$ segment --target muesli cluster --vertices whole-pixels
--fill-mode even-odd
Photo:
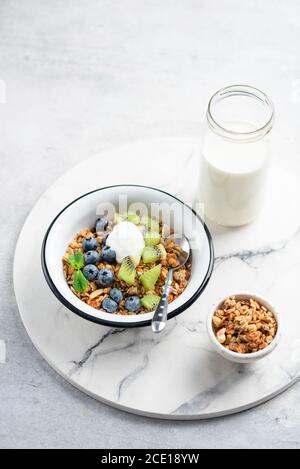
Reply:
[[[126,315],[143,313],[154,310],[160,299],[162,291],[169,269],[178,266],[178,257],[180,253],[180,248],[173,239],[167,236],[172,232],[167,226],[152,218],[139,216],[130,213],[122,215],[116,214],[113,223],[104,217],[97,219],[94,228],[86,228],[79,232],[69,244],[63,259],[63,270],[65,278],[70,288],[75,295],[87,304],[97,309],[103,309],[108,313]],[[169,296],[169,302],[173,301],[183,292],[187,285],[191,274],[191,265],[189,261],[185,266],[175,271],[172,286],[172,290]],[[140,255],[127,255],[123,258],[119,258],[126,253],[127,245],[118,241],[116,234],[120,234],[121,230],[127,230],[129,239],[133,240],[133,244],[141,243],[142,250]],[[111,233],[115,234],[110,237]]]
[[[239,353],[253,353],[261,350],[267,347],[274,339],[277,331],[277,323],[273,313],[253,299],[236,300],[235,297],[229,297],[223,303],[215,312],[212,319],[213,328],[217,339],[223,346],[232,351]]]

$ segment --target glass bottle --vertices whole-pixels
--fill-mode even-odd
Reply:
[[[248,85],[233,85],[220,90],[213,95],[209,102],[206,116],[207,122],[204,137],[201,161],[201,174],[199,190],[199,201],[203,204],[204,216],[223,226],[239,226],[253,221],[262,208],[266,190],[267,176],[271,158],[270,132],[273,126],[274,118],[274,107],[268,96],[260,90]]]

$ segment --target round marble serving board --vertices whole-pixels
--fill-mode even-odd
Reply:
[[[296,180],[282,169],[274,167],[271,174],[266,205],[256,222],[242,228],[227,229],[209,225],[214,241],[216,259],[214,273],[204,293],[191,308],[169,322],[164,332],[155,336],[149,328],[125,329],[112,329],[89,322],[77,316],[60,304],[49,289],[43,276],[40,263],[40,249],[43,236],[50,222],[63,206],[81,194],[93,189],[111,184],[130,183],[146,184],[167,190],[190,204],[194,202],[197,189],[200,141],[185,138],[142,141],[109,150],[86,160],[65,174],[45,192],[30,213],[21,232],[16,249],[14,268],[14,285],[21,318],[33,343],[50,365],[63,377],[85,393],[110,405],[135,413],[159,418],[178,419],[195,419],[215,417],[244,410],[269,399],[293,384],[300,376],[300,314],[298,310],[298,286],[300,275],[300,224],[299,199]],[[220,296],[245,290],[257,292],[275,304],[282,316],[283,336],[280,345],[271,355],[257,363],[249,365],[239,365],[227,361],[212,350],[206,333],[205,322],[207,312]]]

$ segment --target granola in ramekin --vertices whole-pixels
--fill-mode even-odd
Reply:
[[[171,233],[170,228],[162,223],[148,217],[141,219],[137,216],[129,216],[116,214],[114,221],[110,222],[103,217],[97,220],[94,228],[86,228],[80,231],[69,244],[63,257],[63,270],[65,278],[72,292],[85,303],[96,309],[103,309],[108,313],[125,315],[140,314],[153,310],[158,304],[169,269],[178,266],[178,257],[180,253],[180,248],[173,239],[166,236]],[[122,260],[116,258],[116,254],[109,244],[109,236],[118,224],[125,221],[134,225],[142,234],[145,246],[139,258],[127,257]],[[184,267],[174,271],[171,293],[169,295],[169,302],[174,301],[185,289],[191,275],[191,264],[190,259]]]
[[[212,318],[212,324],[215,335],[219,343],[229,350],[238,353],[253,353],[265,349],[275,338],[277,331],[277,322],[273,312],[268,309],[257,301],[251,298],[242,299],[238,300],[233,296],[226,299],[218,308],[215,312]]]

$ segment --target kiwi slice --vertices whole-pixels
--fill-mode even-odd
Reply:
[[[139,279],[146,291],[153,290],[158,279],[160,275],[161,270],[161,266],[160,264],[142,274],[139,278]]]
[[[154,246],[158,244],[159,244],[161,238],[159,233],[154,231],[149,231],[151,232],[146,232],[144,238],[146,247],[147,246]]]
[[[151,294],[146,294],[141,300],[141,305],[149,311],[153,311],[158,306],[160,299],[161,298],[157,295]]]
[[[128,256],[123,259],[120,269],[117,275],[118,280],[125,281],[127,285],[131,285],[135,282],[136,272],[135,265],[136,267],[136,262],[133,258]]]
[[[140,221],[140,218],[136,213],[132,212],[128,212],[126,216],[127,220],[130,222],[131,222],[136,225],[139,225]]]
[[[159,244],[155,246],[146,246],[143,250],[142,254],[142,258],[144,263],[152,263],[161,260],[165,259],[167,254],[166,253],[164,246],[161,244]]]
[[[145,226],[149,232],[150,231],[157,232],[157,233],[160,231],[159,222],[156,220],[150,217],[146,216],[142,216],[141,220],[141,224]]]

